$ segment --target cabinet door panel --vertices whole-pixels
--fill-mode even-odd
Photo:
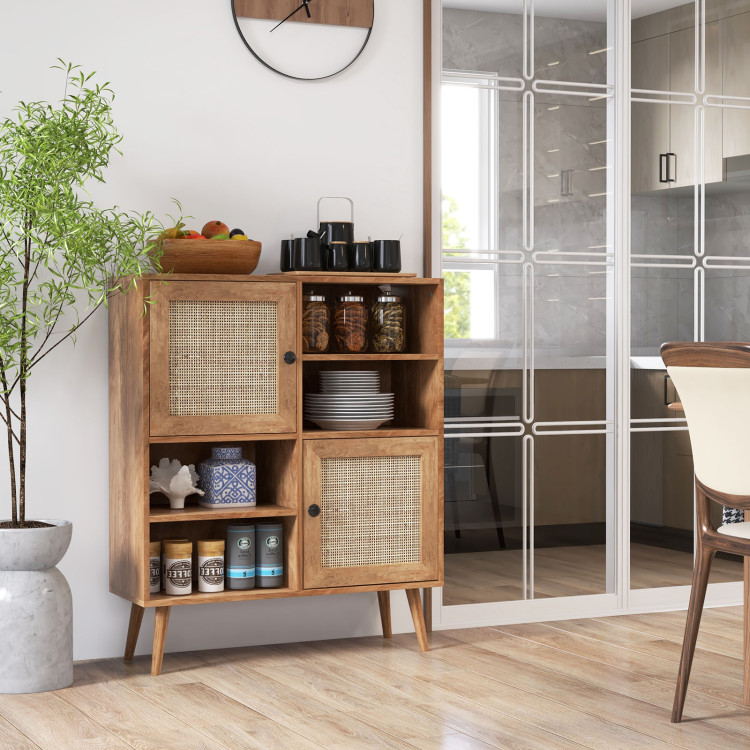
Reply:
[[[295,285],[289,284],[243,282],[167,281],[150,284],[156,303],[150,307],[150,434],[154,436],[220,434],[242,434],[266,432],[294,432],[296,428],[296,388],[297,366],[284,363],[284,353],[296,350]]]
[[[639,193],[667,188],[668,184],[659,182],[660,154],[669,152],[670,106],[663,104],[641,103],[635,102],[632,105],[632,193]],[[669,70],[669,35],[664,35],[632,44],[632,71],[631,80],[633,89],[668,91],[670,85]]]
[[[723,120],[728,110],[724,110],[714,107],[705,107],[705,142],[705,183],[721,182],[724,178],[723,159],[724,152],[723,133]],[[722,92],[723,88],[723,62],[720,46],[720,38],[721,30],[719,20],[706,24],[706,51],[705,90],[707,94]]]
[[[669,151],[675,154],[670,167],[675,174],[671,175],[676,180],[670,183],[669,187],[680,187],[694,184],[695,172],[695,106],[675,104],[668,107],[670,111],[670,144]],[[695,28],[689,28],[670,34],[670,91],[693,93],[695,89]]]
[[[750,61],[750,12],[720,20],[723,64],[723,95],[734,97],[750,97],[750,75],[748,75],[748,61]],[[723,112],[723,150],[726,158],[750,153],[750,110],[725,108]],[[748,100],[744,105],[750,105]]]
[[[304,585],[307,589],[371,584],[437,580],[438,575],[439,545],[439,510],[442,506],[439,488],[437,438],[399,438],[395,439],[343,439],[306,441],[304,452]],[[319,506],[319,514],[309,512],[311,506]]]

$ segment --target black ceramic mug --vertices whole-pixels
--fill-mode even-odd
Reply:
[[[374,267],[375,271],[391,273],[399,273],[401,270],[401,253],[399,240],[376,240],[373,242],[374,260]]]
[[[335,241],[325,246],[325,269],[334,272],[342,272],[349,270],[348,246],[347,242]]]
[[[365,241],[352,242],[349,246],[349,267],[351,271],[362,272],[371,272],[373,268],[373,252],[372,243]]]
[[[320,243],[317,238],[303,237],[294,239],[294,270],[299,271],[318,271],[322,270],[322,261]]]
[[[285,239],[281,241],[280,266],[280,270],[284,272],[294,271],[294,239]]]

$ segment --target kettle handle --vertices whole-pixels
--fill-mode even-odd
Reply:
[[[320,228],[320,206],[322,201],[327,200],[343,200],[347,201],[350,205],[350,220],[353,225],[354,221],[354,204],[352,199],[344,196],[327,196],[319,198],[317,205],[317,224]]]

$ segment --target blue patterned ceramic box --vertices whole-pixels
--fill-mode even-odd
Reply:
[[[214,508],[221,507],[244,507],[256,505],[256,466],[250,461],[242,457],[242,448],[234,446],[217,446],[212,448],[211,458],[201,462],[198,468],[200,479],[200,486],[206,494],[198,500],[201,506]]]

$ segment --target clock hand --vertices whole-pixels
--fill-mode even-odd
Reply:
[[[303,8],[306,10],[308,17],[311,16],[308,5],[311,0],[303,0],[302,4],[294,10],[286,17],[282,20],[275,26],[271,29],[271,33],[284,23],[290,18]]]

